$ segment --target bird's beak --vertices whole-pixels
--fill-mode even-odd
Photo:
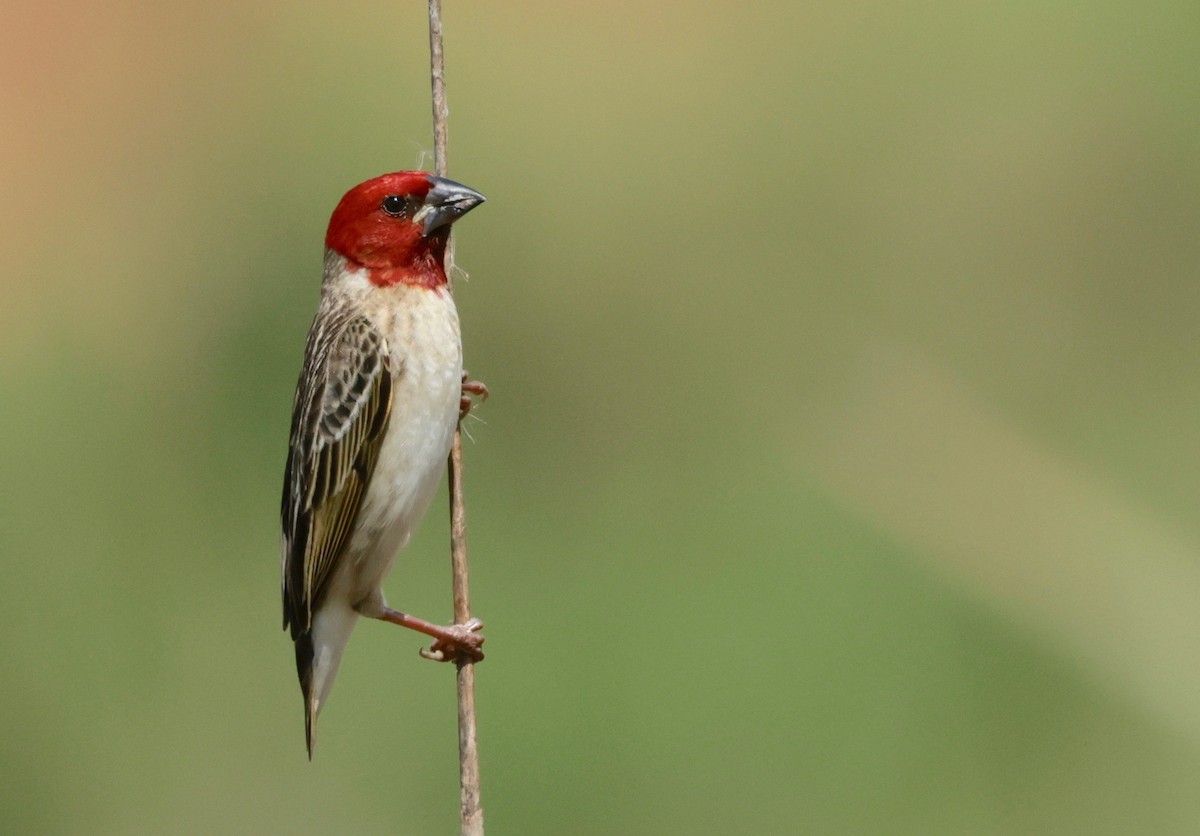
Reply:
[[[430,175],[429,180],[432,185],[425,198],[423,206],[415,213],[413,220],[422,225],[423,235],[427,237],[436,231],[453,223],[469,211],[486,200],[482,194],[460,183],[441,177]]]

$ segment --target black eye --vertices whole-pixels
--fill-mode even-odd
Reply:
[[[392,216],[399,216],[403,214],[406,207],[406,202],[403,196],[399,195],[388,195],[383,200],[381,204],[381,209],[386,213]]]

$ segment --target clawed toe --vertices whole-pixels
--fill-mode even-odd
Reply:
[[[488,387],[483,382],[469,379],[468,374],[465,370],[462,376],[462,393],[460,403],[460,420],[469,413],[473,405],[472,396],[478,397],[482,401],[486,401],[489,395]]]
[[[433,642],[428,650],[423,648],[419,651],[422,657],[430,660],[443,662],[452,661],[461,664],[468,662],[478,662],[484,659],[482,648],[485,638],[479,632],[483,626],[483,622],[477,618],[473,618],[465,624],[458,624],[445,628],[445,635]]]

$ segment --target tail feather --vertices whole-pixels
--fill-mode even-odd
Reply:
[[[315,743],[315,735],[318,716],[332,687],[343,650],[348,642],[358,617],[351,608],[326,607],[315,613],[310,630],[295,637],[295,649],[297,669],[305,707],[305,731],[307,752],[311,762]]]
[[[311,762],[313,750],[316,713],[312,697],[312,689],[314,658],[313,638],[311,632],[305,632],[295,637],[295,648],[296,664],[305,707],[305,725],[306,745],[309,759]]]

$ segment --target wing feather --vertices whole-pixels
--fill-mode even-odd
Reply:
[[[314,327],[306,347],[306,360],[295,401],[282,507],[283,549],[282,584],[285,629],[290,626],[293,639],[310,630],[313,610],[318,605],[354,527],[381,445],[391,411],[393,372],[385,339],[364,316],[348,316],[319,333]]]

